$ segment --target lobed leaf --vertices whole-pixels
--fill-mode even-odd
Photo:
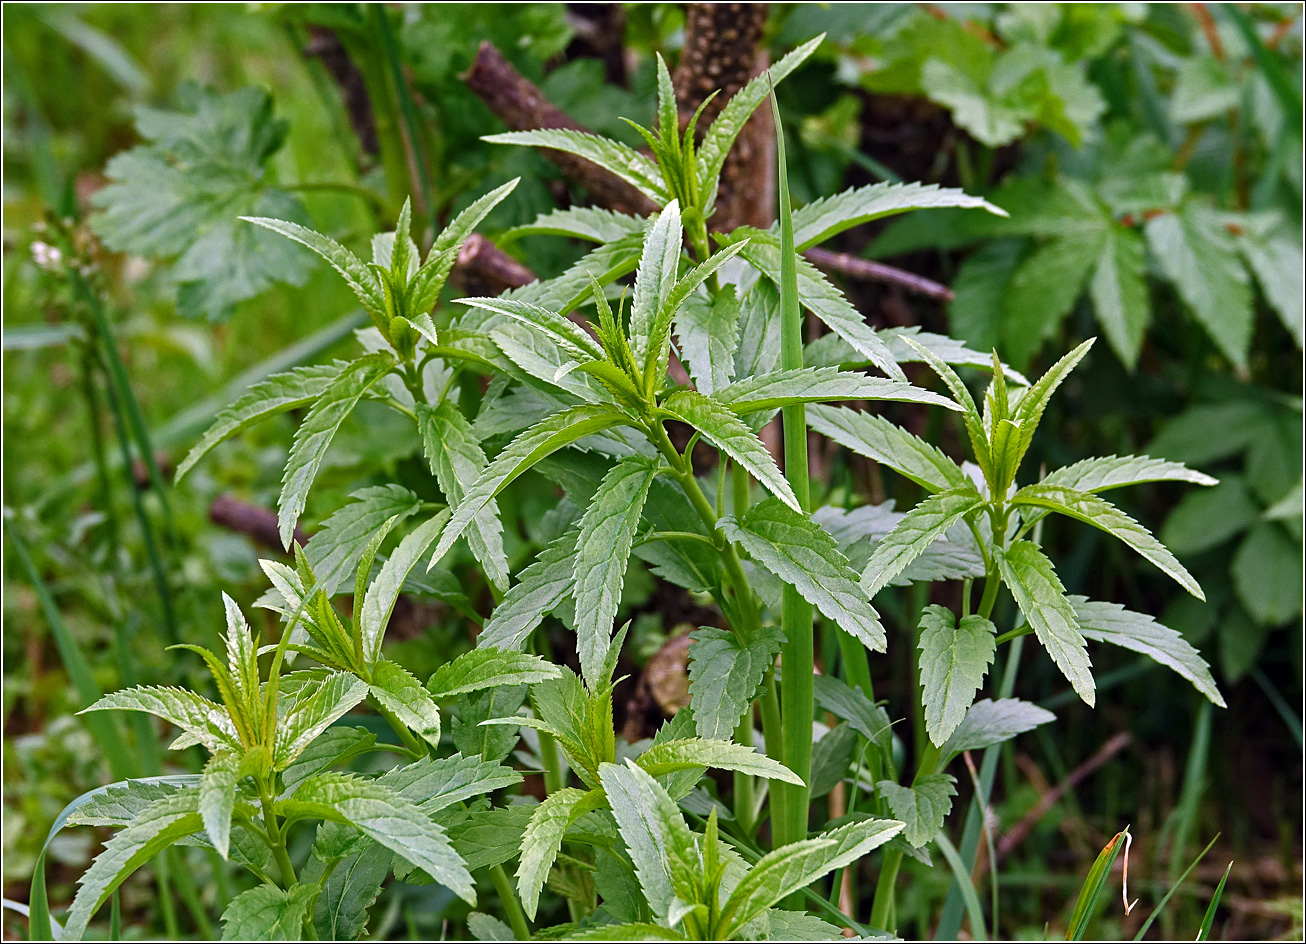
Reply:
[[[880,795],[888,804],[894,816],[906,824],[902,834],[908,844],[917,848],[924,846],[939,833],[952,805],[952,797],[956,795],[955,778],[946,774],[928,774],[917,776],[909,788],[892,781],[881,781],[876,785]]]
[[[301,941],[302,926],[313,903],[317,888],[300,883],[286,890],[270,884],[263,884],[247,890],[230,901],[222,916],[224,941]]]
[[[783,634],[774,626],[759,627],[746,644],[732,631],[702,626],[691,634],[688,661],[689,690],[694,722],[699,736],[708,739],[729,739],[749,706],[767,670],[773,664],[783,642]]]
[[[931,741],[937,746],[942,746],[961,722],[982,683],[996,652],[996,629],[990,621],[976,614],[969,615],[956,622],[952,612],[941,606],[929,605],[922,612],[918,647],[921,651],[919,672],[926,727]]]

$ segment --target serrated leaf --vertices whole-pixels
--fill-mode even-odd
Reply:
[[[734,355],[738,346],[741,311],[734,286],[726,285],[709,300],[701,295],[691,295],[680,308],[674,321],[681,355],[698,392],[708,395],[729,383],[734,373]]]
[[[1062,357],[1031,386],[1021,399],[1010,418],[1018,431],[1007,466],[1013,476],[1027,452],[1046,407],[1053,393],[1092,347],[1095,339],[1090,338]]]
[[[700,738],[727,739],[731,737],[762,681],[766,670],[773,664],[784,638],[776,626],[758,628],[746,644],[735,633],[711,627],[700,627],[691,634],[688,665],[689,687],[694,722]]]
[[[476,200],[451,221],[436,239],[425,261],[410,280],[405,300],[405,310],[418,317],[425,317],[434,305],[456,261],[459,249],[480,222],[504,199],[514,190],[520,179],[515,178]]]
[[[727,515],[717,525],[729,540],[739,544],[759,564],[791,586],[827,618],[874,651],[884,651],[887,642],[883,626],[857,581],[857,577],[831,536],[804,515],[789,509],[772,499],[750,507],[741,520]]]
[[[352,674],[344,672],[334,672],[322,679],[308,696],[297,699],[283,718],[278,719],[273,750],[273,760],[277,770],[284,769],[321,733],[366,697],[368,690],[367,684]]]
[[[340,763],[373,749],[376,744],[376,735],[365,728],[335,725],[323,732],[297,756],[295,760],[282,771],[281,778],[285,796],[292,794],[303,781],[335,764]]]
[[[645,227],[645,219],[596,207],[572,207],[539,214],[533,222],[515,227],[507,232],[503,238],[507,240],[529,235],[547,235],[562,236],[586,240],[601,244],[613,242],[633,234],[643,234]]]
[[[214,847],[225,860],[228,856],[229,840],[236,789],[241,767],[240,756],[229,752],[221,752],[212,755],[205,765],[199,789],[198,807],[206,834]]]
[[[1050,561],[1031,541],[1015,541],[997,556],[1003,581],[1011,591],[1021,611],[1044,647],[1080,697],[1091,707],[1095,702],[1095,686],[1086,647],[1074,609],[1066,598],[1063,587]]]
[[[984,500],[970,483],[929,495],[902,518],[894,529],[877,544],[863,572],[860,585],[867,596],[873,597],[955,524],[984,504]]]
[[[542,282],[537,282],[501,294],[499,298],[511,298],[527,302],[565,314],[592,298],[592,279],[603,286],[636,270],[640,260],[646,222],[641,220],[639,230],[616,241],[605,244],[585,255],[561,275]]]
[[[533,654],[497,648],[484,644],[484,632],[477,648],[461,655],[437,669],[427,683],[427,690],[440,699],[494,687],[531,684],[558,677],[560,673],[557,667]]]
[[[1072,230],[1040,246],[1021,261],[1014,271],[1003,298],[1000,331],[1003,352],[1018,366],[1025,367],[1047,339],[1055,336],[1082,293],[1107,237],[1101,225]]]
[[[930,491],[941,491],[965,485],[968,480],[960,467],[936,448],[880,416],[853,409],[816,405],[806,413],[810,428],[856,453],[873,459],[891,468]]]
[[[745,244],[740,242],[725,247],[696,266],[675,282],[668,296],[662,301],[650,330],[650,344],[644,367],[646,382],[656,387],[661,385],[666,375],[670,356],[670,343],[673,323],[682,307],[699,287],[739,253]]]
[[[65,940],[80,940],[92,916],[111,894],[130,874],[165,848],[202,828],[202,820],[198,810],[198,789],[189,789],[156,801],[140,812],[127,827],[114,835],[79,881],[79,888],[65,920],[63,932]]]
[[[272,218],[247,216],[241,218],[246,222],[268,229],[307,247],[328,262],[345,280],[375,324],[388,326],[384,294],[378,275],[347,249],[331,238],[293,222]]]
[[[1301,349],[1306,334],[1306,305],[1303,301],[1306,290],[1303,273],[1306,268],[1301,247],[1288,235],[1263,235],[1248,231],[1238,242],[1238,247],[1256,279],[1266,300],[1275,311]]]
[[[308,887],[321,880],[321,889],[318,894],[313,914],[314,929],[321,940],[357,940],[366,927],[368,910],[376,901],[394,860],[394,853],[379,844],[369,842],[359,851],[349,854],[330,867],[330,874],[320,879],[327,866],[314,856],[301,874],[301,881]],[[331,827],[339,828],[337,824],[324,824],[320,829]]]
[[[814,680],[814,698],[821,709],[847,721],[860,735],[876,746],[888,757],[892,755],[892,738],[891,723],[886,711],[872,702],[860,689],[854,689],[835,676],[815,675]]]
[[[583,677],[592,688],[607,681],[601,677],[610,644],[612,628],[620,600],[631,549],[651,484],[659,469],[658,461],[635,455],[619,461],[604,478],[580,522],[573,578],[576,615],[577,648]]]
[[[296,432],[283,479],[283,485],[278,501],[279,532],[284,547],[289,548],[298,519],[304,508],[308,492],[330,444],[341,424],[359,401],[394,365],[393,356],[383,353],[365,355],[348,364],[322,393]]]
[[[222,915],[224,941],[298,941],[302,939],[302,926],[317,890],[314,886],[299,884],[284,890],[268,883],[246,890],[232,900]]]
[[[987,480],[992,478],[992,455],[987,432],[979,411],[971,394],[956,372],[934,352],[911,337],[902,336],[901,340],[913,350],[944,382],[954,399],[962,408],[964,425],[976,460]]]
[[[518,855],[525,830],[536,807],[530,804],[523,804],[470,812],[450,811],[448,826],[449,837],[455,848],[464,858],[469,869],[486,868],[506,863]]]
[[[1182,463],[1142,456],[1110,456],[1087,459],[1053,471],[1043,478],[1042,485],[1066,487],[1087,493],[1095,493],[1111,489],[1148,482],[1169,481],[1182,481],[1205,486],[1217,485],[1217,480],[1203,473],[1189,468]]]
[[[429,694],[407,670],[390,660],[380,660],[372,668],[372,678],[368,693],[383,707],[407,727],[435,747],[439,746],[441,728],[439,710]]]
[[[1213,703],[1224,708],[1225,703],[1204,660],[1180,633],[1157,622],[1150,616],[1132,611],[1114,603],[1091,601],[1082,596],[1072,595],[1067,597],[1075,611],[1081,633],[1089,640],[1113,644],[1141,653],[1170,668],[1188,680]]]
[[[921,651],[919,672],[926,727],[931,741],[937,746],[942,746],[961,722],[982,683],[996,652],[996,629],[989,620],[974,614],[963,617],[959,625],[950,611],[940,605],[926,606],[921,618],[918,647]]]
[[[80,713],[104,710],[126,710],[143,711],[156,716],[179,728],[193,739],[215,753],[224,750],[240,751],[241,746],[235,727],[224,709],[217,704],[197,694],[183,689],[154,686],[141,686],[107,694]]]
[[[1007,216],[1007,212],[979,197],[972,196],[956,188],[941,188],[936,184],[882,182],[848,190],[830,197],[819,199],[794,211],[793,218],[795,249],[801,252],[857,225],[908,211],[944,207],[979,208],[999,216]]]
[[[1131,370],[1136,366],[1144,335],[1151,313],[1145,277],[1146,269],[1143,239],[1135,232],[1122,226],[1108,227],[1106,240],[1102,247],[1088,286],[1097,319],[1102,326],[1113,349],[1124,365]]]
[[[1026,240],[996,238],[987,242],[965,257],[950,284],[954,296],[948,303],[948,328],[950,334],[979,349],[996,350],[999,344],[1002,321],[1006,311],[1004,298],[1012,277],[1026,253],[1030,243]]]
[[[932,404],[955,410],[960,409],[951,400],[904,382],[870,377],[859,373],[824,367],[777,371],[761,376],[743,378],[717,390],[713,397],[740,415],[777,409],[791,405],[841,400],[878,400]]]
[[[656,778],[682,770],[704,767],[736,771],[752,775],[802,786],[802,780],[790,770],[766,755],[757,753],[752,747],[736,744],[726,740],[711,740],[699,738],[680,738],[656,743],[635,759],[636,765]]]
[[[240,432],[273,415],[307,406],[319,398],[341,371],[343,364],[303,366],[271,376],[253,385],[248,392],[217,414],[212,424],[178,467],[173,482],[179,482],[188,471],[213,448]]]
[[[673,417],[698,429],[713,443],[749,472],[770,491],[790,507],[797,511],[799,506],[788,483],[777,467],[775,461],[755,434],[746,426],[724,405],[695,391],[679,390],[666,400],[662,408]]]
[[[326,519],[304,547],[304,551],[322,592],[329,597],[334,595],[344,579],[355,571],[370,540],[383,524],[394,517],[396,525],[415,513],[420,506],[420,499],[410,491],[396,484],[366,487],[352,493],[353,502],[342,507]]]
[[[518,893],[527,916],[534,920],[538,906],[539,895],[560,848],[564,835],[574,822],[585,814],[602,807],[606,799],[601,791],[564,788],[548,796],[535,810],[522,838],[520,847],[521,861],[516,874]]]
[[[536,626],[571,592],[579,530],[572,528],[553,540],[519,576],[518,581],[494,610],[477,640],[478,646],[495,647],[505,650],[519,650]]]
[[[577,324],[556,311],[544,307],[513,299],[472,297],[458,299],[457,303],[502,315],[543,333],[569,358],[582,363],[588,360],[601,360],[605,357],[602,348]]]
[[[473,882],[462,860],[449,843],[444,829],[433,821],[413,803],[380,784],[344,774],[324,773],[310,778],[301,785],[293,798],[277,802],[278,808],[288,819],[316,818],[350,825],[423,871],[474,907],[476,898]]]
[[[1300,541],[1294,542],[1282,528],[1270,522],[1261,522],[1252,529],[1234,555],[1231,571],[1235,591],[1244,608],[1260,625],[1275,626],[1288,622],[1302,612],[1302,561]]]
[[[544,129],[539,130],[512,132],[483,136],[482,140],[491,143],[538,147],[561,151],[581,157],[616,175],[658,204],[666,204],[668,196],[657,165],[650,159],[627,145],[589,133],[566,129]]]
[[[955,778],[946,774],[930,774],[915,777],[911,787],[904,787],[892,781],[879,781],[877,788],[882,798],[886,800],[894,816],[905,823],[903,836],[910,845],[918,848],[925,845],[939,833],[952,805],[952,797],[956,795]]]
[[[585,437],[630,421],[607,405],[583,404],[551,416],[520,435],[493,460],[467,491],[463,499],[453,511],[432,556],[432,566],[439,561],[480,511],[505,487],[518,476],[544,457]]]
[[[160,777],[135,779],[102,786],[82,795],[65,811],[64,825],[106,826],[120,828],[129,825],[133,819],[153,803],[176,794],[181,790],[197,786],[201,779],[199,775],[167,775]]]
[[[424,758],[406,766],[394,769],[378,778],[377,783],[394,791],[397,795],[413,802],[426,814],[433,815],[469,799],[521,783],[521,773],[477,755],[466,756],[455,754],[444,758]]]
[[[379,657],[386,627],[401,590],[409,574],[430,545],[446,526],[450,513],[447,509],[419,525],[402,540],[382,566],[378,575],[367,589],[359,622],[365,659],[370,662]]]
[[[971,706],[962,722],[942,748],[940,756],[946,758],[965,751],[975,751],[998,744],[1055,719],[1052,713],[1034,704],[1011,697],[997,700],[981,699]]]
[[[673,199],[662,211],[649,228],[644,243],[636,278],[628,329],[630,341],[636,364],[643,366],[649,357],[655,320],[675,285],[682,251],[683,233],[679,203]]]
[[[452,402],[446,400],[434,407],[419,403],[417,410],[425,455],[450,506],[458,505],[486,465],[486,457],[466,418]],[[508,569],[497,505],[492,499],[474,519],[467,535],[468,543],[490,582],[505,593],[509,585]]]
[[[1200,587],[1192,576],[1154,536],[1129,516],[1115,506],[1093,494],[1061,486],[1040,483],[1022,488],[1011,499],[1013,505],[1045,508],[1087,523],[1114,536],[1158,567],[1198,599],[1205,599]]]

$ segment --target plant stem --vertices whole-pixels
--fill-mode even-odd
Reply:
[[[752,776],[746,773],[736,772],[733,776],[734,795],[733,799],[736,822],[746,835],[752,836],[755,825],[753,820],[755,807],[755,785]],[[742,746],[753,747],[754,737],[752,703],[735,730],[735,741]]]
[[[501,864],[495,864],[489,871],[501,904],[508,918],[516,940],[526,941],[531,938],[531,932],[524,913],[506,873]]]
[[[544,769],[543,776],[547,795],[551,795],[562,789],[566,785],[557,746],[553,737],[545,731],[538,731],[538,737],[539,747]]]
[[[297,883],[297,878],[286,848],[284,833],[278,824],[276,815],[274,811],[271,793],[266,784],[261,785],[260,798],[264,819],[264,823],[273,857],[278,867],[284,888],[288,889]]]

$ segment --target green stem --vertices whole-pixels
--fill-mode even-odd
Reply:
[[[279,826],[273,804],[271,793],[266,785],[261,785],[260,798],[264,819],[264,824],[272,853],[279,870],[284,889],[288,889],[297,883],[297,877],[286,848],[284,832]]]
[[[754,820],[755,804],[755,785],[752,775],[736,771],[733,776],[734,795],[733,800],[736,821],[745,834],[752,837],[755,826]],[[748,747],[753,747],[754,737],[752,707],[751,704],[735,730],[735,740],[738,744]]]
[[[412,755],[415,760],[428,756],[431,752],[390,710],[373,700],[373,705],[398,737],[403,745]]]
[[[552,795],[565,787],[565,778],[562,770],[560,757],[555,739],[548,732],[540,731],[538,735],[539,747],[544,769],[543,774],[547,795]]]
[[[496,864],[489,870],[501,904],[506,912],[516,940],[525,941],[531,939],[531,932],[526,917],[515,892],[501,864]]]

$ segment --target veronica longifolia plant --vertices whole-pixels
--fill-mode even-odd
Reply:
[[[461,316],[431,315],[459,246],[513,183],[477,201],[438,236],[422,262],[405,206],[396,233],[374,237],[370,265],[329,239],[285,221],[250,220],[316,250],[344,276],[373,322],[354,361],[291,371],[259,384],[224,413],[182,464],[180,475],[223,439],[278,411],[306,409],[289,456],[278,510],[287,546],[333,434],[361,398],[380,400],[412,420],[445,508],[394,484],[363,488],[286,564],[263,562],[283,631],[261,675],[258,642],[228,602],[228,661],[197,649],[213,673],[220,703],[181,690],[139,689],[112,695],[93,707],[153,711],[211,752],[202,776],[186,783],[117,785],[80,808],[76,821],[123,827],[88,873],[68,921],[73,938],[126,875],[170,842],[207,844],[246,867],[261,884],[235,898],[225,916],[228,936],[357,936],[387,876],[438,883],[474,903],[473,871],[487,869],[511,928],[482,913],[469,919],[476,934],[530,936],[547,888],[568,901],[570,922],[546,933],[575,938],[745,939],[838,936],[841,928],[892,930],[898,863],[939,838],[955,792],[948,761],[1046,723],[1051,713],[1015,698],[976,699],[1000,645],[1032,633],[1086,703],[1095,699],[1087,642],[1115,644],[1153,656],[1222,704],[1204,662],[1178,634],[1124,607],[1068,595],[1035,537],[1045,516],[1062,515],[1110,533],[1200,598],[1193,578],[1142,526],[1100,496],[1105,490],[1162,479],[1211,484],[1182,465],[1139,457],[1094,459],[1018,481],[1047,400],[1090,348],[1084,343],[1032,384],[997,360],[927,331],[874,329],[800,253],[855,225],[920,208],[949,206],[1002,213],[985,201],[938,186],[874,184],[789,210],[781,152],[781,220],[775,227],[708,234],[724,159],[748,117],[821,40],[800,47],[733,97],[700,136],[697,114],[682,130],[667,68],[659,61],[659,103],[646,154],[595,135],[556,130],[509,133],[488,140],[572,152],[623,178],[660,208],[648,219],[584,207],[548,213],[508,237],[567,236],[596,246],[565,273],[498,296],[460,299]],[[721,619],[691,634],[689,703],[648,742],[625,744],[613,729],[612,686],[627,627],[613,633],[632,557],[666,581],[711,598]],[[495,601],[472,651],[438,669],[425,686],[383,652],[384,629],[400,592],[433,578],[461,540],[480,564]],[[872,600],[890,586],[916,580],[962,582],[962,612],[927,606],[919,624],[919,689],[926,738],[914,767],[894,755],[890,715],[871,693],[868,653],[884,653],[890,640]],[[789,447],[811,430],[912,480],[928,493],[913,509],[809,507],[804,452],[788,450],[784,472],[757,434],[781,410]],[[562,485],[551,542],[518,574],[510,574],[497,499],[532,468]],[[925,403],[961,420],[974,462],[962,464],[873,412],[832,405],[841,401]],[[869,926],[809,888],[814,880],[882,848]],[[579,674],[528,653],[551,613],[573,630]],[[798,656],[818,621],[835,627],[842,665],[815,677]],[[522,775],[503,763],[522,741],[521,764],[544,774],[543,802],[491,802]],[[809,834],[811,802],[841,781],[852,787],[846,815]],[[331,771],[362,752],[386,749],[409,762],[376,777]],[[390,726],[397,744],[336,721],[365,703]],[[307,861],[292,863],[286,833],[303,820],[322,821]],[[464,370],[490,377],[473,411],[447,396]],[[901,363],[929,364],[949,396],[908,384]],[[981,410],[953,366],[992,371]],[[1003,587],[1024,619],[1004,633],[992,621]],[[728,804],[703,774],[711,766],[734,776]],[[803,346],[803,308],[831,330]],[[356,575],[348,618],[332,603],[349,573]],[[813,746],[816,708],[840,720]],[[715,451],[703,477],[690,457],[698,445]],[[441,725],[442,703],[454,708],[456,724]],[[315,666],[286,673],[292,654]],[[503,867],[517,860],[515,888]]]

